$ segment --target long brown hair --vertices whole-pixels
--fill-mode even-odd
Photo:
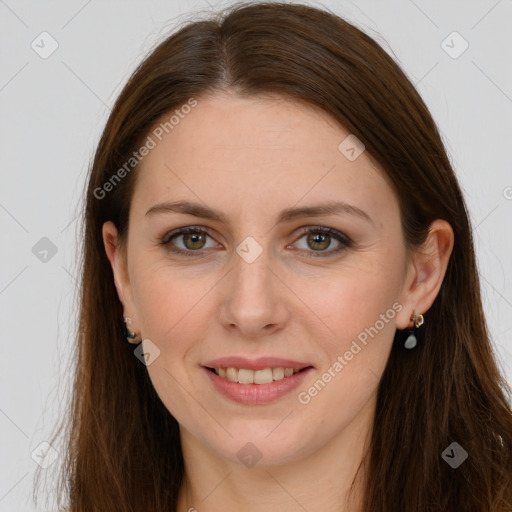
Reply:
[[[274,93],[319,107],[362,141],[368,152],[382,167],[399,201],[404,237],[409,251],[424,243],[431,222],[439,217],[452,225],[455,243],[441,289],[417,335],[419,343],[414,351],[401,350],[402,332],[398,332],[378,390],[377,407],[368,459],[368,480],[364,496],[364,512],[431,511],[511,512],[512,508],[512,432],[511,391],[497,365],[483,311],[470,222],[463,196],[436,126],[424,102],[402,70],[374,40],[353,25],[328,12],[300,4],[266,3],[236,4],[220,15],[188,23],[157,46],[134,72],[118,98],[101,137],[90,171],[84,212],[79,321],[75,358],[76,367],[69,418],[58,428],[66,433],[66,457],[62,469],[59,494],[71,512],[100,511],[175,511],[184,468],[177,422],[158,398],[145,367],[133,354],[121,331],[122,310],[102,240],[102,224],[108,220],[115,222],[122,240],[126,239],[129,207],[137,173],[136,164],[118,180],[112,179],[140,147],[157,120],[190,101],[227,88],[245,96]],[[469,455],[456,470],[443,460],[442,452],[456,441]]]

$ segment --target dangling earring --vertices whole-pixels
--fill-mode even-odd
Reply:
[[[128,323],[131,322],[131,318],[124,318],[123,329],[123,334],[129,343],[136,344],[140,343],[138,342],[140,341],[136,341],[137,336],[135,332],[130,331],[127,327]]]
[[[415,315],[414,309],[411,318],[413,322],[413,326],[410,330],[409,336],[407,338],[403,346],[407,349],[413,349],[417,344],[417,339],[415,335],[416,328],[420,327],[424,323],[424,319],[422,314]]]

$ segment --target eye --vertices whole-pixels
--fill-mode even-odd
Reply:
[[[190,226],[170,233],[165,236],[160,243],[165,246],[168,246],[169,251],[189,256],[193,256],[197,253],[206,248],[210,248],[206,244],[207,237],[211,238],[206,230],[198,227]],[[172,241],[175,239],[181,239],[183,248],[177,247]]]
[[[309,227],[302,231],[302,235],[298,240],[306,239],[306,248],[299,248],[307,253],[307,257],[323,257],[336,254],[347,248],[352,246],[352,241],[349,237],[338,231],[331,228],[323,227]],[[160,241],[161,245],[165,246],[172,252],[189,256],[196,256],[204,249],[215,247],[215,244],[208,247],[206,244],[207,238],[211,238],[207,230],[199,227],[189,226],[169,233]],[[331,250],[327,250],[331,244],[333,239],[337,242],[336,248]],[[182,248],[172,241],[176,239],[181,241]]]
[[[352,241],[349,237],[338,231],[331,228],[322,227],[318,226],[313,228],[309,227],[301,233],[306,236],[300,236],[299,241],[305,238],[306,242],[306,247],[304,250],[308,253],[306,257],[324,257],[339,253],[345,249],[352,246]],[[333,249],[328,251],[326,250],[331,244],[333,239],[339,244]],[[308,251],[308,248],[313,249],[313,251]]]

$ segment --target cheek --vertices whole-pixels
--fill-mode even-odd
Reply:
[[[328,365],[333,364],[339,356],[343,356],[352,369],[365,367],[372,368],[378,375],[383,369],[388,356],[396,329],[395,323],[397,314],[401,307],[397,301],[398,291],[391,269],[386,272],[353,270],[353,272],[327,280],[319,287],[314,295],[309,294],[311,309],[321,319],[321,323],[315,320],[322,333],[328,358]],[[353,378],[357,378],[357,372],[343,370],[346,374],[350,373]],[[309,314],[313,321],[314,315]]]
[[[204,331],[210,324],[211,320],[208,316],[209,292],[218,280],[207,276],[200,279],[187,278],[177,269],[172,269],[168,266],[157,264],[151,269],[138,273],[137,278],[132,286],[138,317],[144,337],[155,343],[159,350],[158,356],[147,368],[153,387],[166,407],[180,423],[190,422],[190,418],[199,417],[201,413],[200,407],[196,410],[197,400],[191,400],[189,391],[193,389],[193,377],[195,373],[191,374],[191,368],[185,364],[191,352],[197,349],[197,340],[204,338]]]
[[[307,296],[311,302],[313,311],[318,312],[319,316],[335,334],[344,337],[349,334],[354,334],[354,330],[361,329],[373,324],[383,314],[389,309],[398,297],[398,289],[390,268],[385,272],[374,272],[358,269],[352,269],[340,276],[323,279],[314,293],[310,291],[316,287],[309,286]]]
[[[325,354],[324,362],[318,372],[317,379],[308,387],[300,389],[299,403],[305,404],[304,412],[313,424],[316,417],[332,417],[333,421],[328,428],[334,433],[352,420],[375,394],[389,357],[396,328],[395,323],[396,316],[401,307],[396,300],[395,287],[389,284],[389,276],[379,278],[376,273],[359,274],[355,272],[354,276],[331,281],[324,288],[324,292],[316,294],[312,299],[314,303],[313,311],[320,313],[321,323],[311,314],[307,315],[321,330],[316,339]],[[315,330],[310,326],[311,336]]]
[[[185,279],[179,268],[173,268],[163,265],[157,265],[152,268],[137,274],[137,278],[132,285],[134,292],[134,300],[144,336],[163,344],[179,335],[182,340],[185,331],[201,322],[198,318],[204,314],[205,306],[208,302],[208,292],[212,290],[217,280],[214,276],[204,275],[197,279],[190,275]]]

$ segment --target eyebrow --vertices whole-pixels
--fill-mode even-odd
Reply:
[[[289,222],[296,219],[310,217],[316,217],[328,215],[336,215],[349,214],[360,218],[374,224],[372,218],[364,211],[357,207],[341,201],[329,202],[319,205],[296,207],[291,207],[283,210],[278,214],[277,223],[282,223]],[[167,213],[179,213],[186,214],[201,218],[217,221],[228,226],[230,225],[229,221],[225,215],[221,212],[204,205],[185,200],[159,203],[153,206],[146,212],[145,216],[152,216],[156,214]]]

